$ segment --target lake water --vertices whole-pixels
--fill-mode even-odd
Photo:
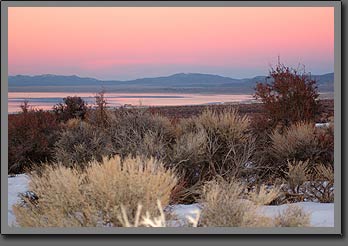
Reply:
[[[106,93],[105,96],[108,106],[117,107],[129,104],[136,106],[142,105],[145,106],[174,106],[189,105],[212,104],[216,104],[230,102],[240,102],[249,101],[253,99],[252,95],[233,95],[211,94],[208,95],[204,94],[183,94],[149,93],[139,93],[135,94],[125,93]],[[56,104],[63,102],[63,98],[69,96],[78,96],[84,99],[88,104],[93,105],[95,102],[94,93],[63,93],[59,92],[55,93],[37,92],[10,92],[8,95],[8,113],[14,113],[20,111],[20,105],[26,100],[28,100],[30,106],[40,109],[49,110]]]

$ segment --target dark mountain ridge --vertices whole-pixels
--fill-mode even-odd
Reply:
[[[48,74],[31,76],[27,75],[8,76],[9,92],[41,91],[45,92],[52,91],[68,91],[93,92],[100,91],[101,88],[108,92],[166,92],[189,93],[219,93],[223,92],[230,93],[249,93],[253,91],[257,82],[264,82],[267,76],[258,76],[251,78],[238,79],[211,74],[193,73],[179,73],[168,76],[150,78],[142,78],[131,80],[100,80],[93,78],[81,77],[74,75],[69,76]],[[333,92],[334,76],[333,72],[321,75],[312,75],[312,78],[317,80],[319,91],[324,92]]]

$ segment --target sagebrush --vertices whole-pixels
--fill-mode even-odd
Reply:
[[[165,169],[163,164],[154,159],[126,158],[122,161],[119,156],[110,159],[104,158],[101,164],[95,161],[90,162],[84,170],[65,167],[61,165],[55,166],[49,166],[39,175],[35,173],[31,175],[29,186],[31,191],[35,193],[39,199],[37,205],[27,201],[25,206],[18,204],[13,207],[19,225],[23,227],[71,227],[122,226],[119,216],[121,211],[121,204],[127,211],[128,218],[135,218],[136,211],[139,203],[143,206],[144,210],[149,212],[151,216],[156,216],[158,212],[155,201],[159,200],[163,206],[167,206],[169,202],[171,191],[175,186],[177,181],[176,175],[173,171]]]
[[[111,147],[111,141],[109,136],[103,131],[99,128],[88,123],[75,118],[68,121],[64,130],[60,132],[58,139],[55,144],[54,151],[54,155],[55,161],[63,165],[68,166],[72,166],[76,165],[83,168],[89,162],[93,160],[101,161],[103,156],[109,156],[112,154]]]
[[[198,116],[187,120],[183,120],[179,126],[180,130],[178,139],[173,148],[173,153],[172,163],[180,170],[182,170],[191,185],[200,182],[208,181],[217,175],[225,177],[241,176],[245,170],[245,166],[252,158],[254,152],[255,140],[250,130],[250,122],[248,116],[240,116],[237,110],[231,107],[219,112],[208,109]]]

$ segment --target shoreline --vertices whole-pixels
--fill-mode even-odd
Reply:
[[[255,100],[245,100],[247,101],[234,102],[216,103],[193,105],[181,105],[175,106],[171,105],[165,106],[166,105],[158,106],[149,106],[141,105],[143,106],[135,105],[123,105],[116,107],[107,107],[108,110],[114,110],[121,107],[128,108],[144,108],[148,110],[152,113],[157,113],[169,118],[185,118],[197,115],[201,113],[205,109],[208,107],[214,108],[219,110],[224,108],[233,106],[238,107],[240,113],[245,114],[249,116],[254,116],[262,113],[262,103]],[[326,115],[326,117],[334,116],[334,99],[319,99],[322,105],[320,115]],[[22,112],[18,111],[19,112],[13,112],[7,114],[9,115],[17,115]],[[51,108],[50,110],[45,110],[43,111],[54,112]]]

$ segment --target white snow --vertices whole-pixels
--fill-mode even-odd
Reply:
[[[171,205],[164,209],[172,213],[174,217],[173,219],[169,221],[168,226],[172,227],[187,226],[188,224],[188,216],[193,218],[196,219],[197,213],[195,212],[200,211],[201,211],[202,208],[200,204],[196,203],[195,204],[183,205],[185,204]]]
[[[328,128],[330,125],[330,123],[317,123],[316,122],[315,127],[322,128]]]
[[[292,203],[301,207],[307,212],[311,212],[311,226],[316,227],[334,227],[334,203],[327,203],[305,202],[299,202],[297,203]],[[8,224],[16,226],[16,222],[15,217],[13,213],[12,206],[20,200],[17,194],[24,192],[28,190],[28,183],[29,179],[27,175],[22,174],[14,177],[8,177]],[[202,209],[201,205],[197,203],[194,204],[186,205],[181,204],[168,206],[166,209],[167,211],[171,211],[175,218],[169,222],[170,226],[187,226],[187,216],[194,218],[197,216],[196,211]],[[288,205],[284,204],[285,205],[273,206],[262,206],[259,212],[267,216],[272,217],[276,216],[281,212],[286,209]]]
[[[293,203],[304,209],[305,212],[309,212],[311,216],[311,227],[334,227],[334,203],[327,203],[305,202],[299,202],[297,203]],[[175,205],[171,206],[171,210],[177,217],[180,222],[179,224],[185,224],[186,216],[194,217],[195,215],[194,211],[202,207],[198,204],[193,204],[189,205]],[[287,203],[283,205],[273,206],[261,206],[259,212],[264,215],[268,217],[275,217],[289,206]],[[175,226],[175,224],[172,225]]]
[[[334,227],[334,203],[326,203],[306,202],[300,202],[296,203],[291,204],[295,204],[304,209],[305,212],[309,212],[311,215],[311,226],[314,227]],[[273,217],[277,216],[280,213],[286,209],[289,205],[287,204],[282,204],[284,205],[274,206],[262,206],[260,212],[261,213],[266,216]]]
[[[20,193],[24,192],[28,190],[28,183],[29,179],[27,175],[23,174],[22,174],[12,177],[8,176],[8,225],[16,225],[16,221],[15,216],[12,209],[12,206],[17,203],[20,199],[18,195]]]

